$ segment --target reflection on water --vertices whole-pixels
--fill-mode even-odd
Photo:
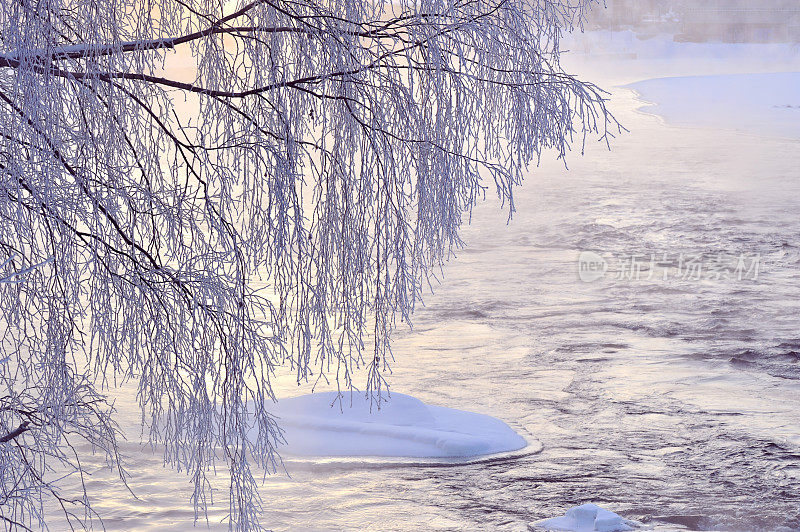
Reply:
[[[601,146],[591,146],[585,158],[572,157],[568,173],[556,162],[543,163],[517,195],[518,213],[509,226],[495,204],[481,205],[465,235],[468,246],[445,269],[445,281],[417,312],[414,330],[396,334],[393,388],[432,404],[469,409],[497,416],[541,441],[543,451],[457,466],[407,465],[365,466],[349,463],[288,463],[290,476],[267,477],[263,489],[265,522],[276,529],[525,529],[530,522],[561,514],[567,508],[589,500],[629,518],[664,528],[773,529],[800,526],[800,247],[800,174],[798,141],[751,137],[730,132],[668,128],[656,118],[635,112],[636,103],[631,92],[620,88],[613,95],[618,117],[632,132],[619,138],[610,154]],[[185,530],[193,517],[187,478],[162,469],[160,456],[126,445],[137,500],[103,477],[98,463],[88,489],[101,495],[98,506],[109,530]],[[634,254],[759,254],[763,263],[757,279],[735,280],[648,279],[617,280],[612,272],[590,284],[578,279],[577,257],[583,249],[618,256]],[[209,517],[211,528],[223,530],[224,507]]]

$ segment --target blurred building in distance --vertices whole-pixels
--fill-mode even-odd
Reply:
[[[606,7],[599,5],[594,7],[586,24],[586,29],[633,30],[641,37],[667,33],[673,35],[676,41],[697,42],[717,41],[734,43],[741,42],[800,42],[800,0],[605,0]]]

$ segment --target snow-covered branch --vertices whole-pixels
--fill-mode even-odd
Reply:
[[[0,274],[12,282],[0,283],[0,439],[0,506],[0,514],[35,527],[41,525],[43,500],[66,501],[61,485],[43,476],[52,466],[80,473],[80,464],[63,450],[77,434],[105,452],[125,480],[116,455],[116,430],[100,384],[117,381],[135,383],[151,443],[163,445],[167,463],[189,473],[199,514],[206,510],[210,471],[220,462],[231,474],[228,489],[232,530],[250,531],[260,526],[255,469],[275,470],[280,429],[266,407],[274,398],[272,380],[277,372],[288,371],[299,384],[327,379],[340,389],[359,389],[378,400],[387,393],[392,329],[410,319],[435,271],[461,243],[458,230],[471,209],[492,185],[511,216],[515,188],[545,149],[561,156],[590,136],[605,138],[616,128],[601,91],[564,71],[559,64],[559,36],[581,20],[587,0],[452,0],[241,2],[237,4],[174,0],[152,3],[49,2],[38,7],[24,0],[0,3],[0,184],[0,261],[16,258]],[[88,493],[73,498],[85,502],[83,519],[92,519]]]
[[[51,50],[36,50],[22,54],[11,52],[0,53],[0,67],[18,68],[24,56],[26,60],[42,64],[67,59],[74,59],[93,58],[115,54],[156,50],[169,50],[183,44],[198,40],[211,35],[236,34],[241,35],[256,33],[266,34],[279,32],[310,33],[310,30],[289,27],[263,28],[252,26],[242,26],[238,27],[213,27],[181,36],[148,40],[130,41],[110,44],[106,43],[85,43],[59,46]]]

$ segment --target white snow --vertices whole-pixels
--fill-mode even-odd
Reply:
[[[634,522],[626,520],[617,514],[590,503],[568,509],[564,516],[539,521],[535,523],[535,527],[546,530],[576,532],[620,532],[634,530]]]
[[[380,411],[361,394],[344,394],[341,405],[336,399],[336,392],[323,392],[280,400],[270,410],[278,419],[279,426],[284,430],[287,443],[278,448],[282,454],[306,456],[372,456],[395,457],[469,457],[517,450],[526,446],[528,442],[503,422],[490,416],[443,407],[427,405],[412,396],[392,392],[389,402],[382,403]]]
[[[794,138],[800,138],[800,72],[674,77],[647,80],[628,85],[638,93],[641,99],[653,103],[644,109],[661,116],[670,124],[731,129],[752,133]]]

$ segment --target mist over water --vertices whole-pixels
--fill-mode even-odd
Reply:
[[[591,501],[631,519],[650,523],[657,529],[780,530],[800,527],[800,210],[800,141],[792,138],[670,126],[658,117],[637,111],[641,104],[630,89],[612,87],[611,106],[629,132],[618,137],[609,153],[603,144],[589,142],[584,158],[573,152],[567,172],[561,162],[548,159],[532,172],[516,195],[517,211],[510,225],[494,200],[479,206],[464,234],[467,245],[444,269],[443,281],[416,312],[413,330],[402,329],[395,335],[392,389],[430,403],[494,415],[542,445],[542,451],[462,465],[378,461],[286,460],[287,475],[267,476],[263,488],[265,524],[277,530],[322,530],[527,529],[530,522],[562,514],[566,508]],[[131,442],[123,446],[137,500],[106,475],[103,463],[89,461],[88,487],[109,530],[186,530],[193,517],[188,477],[163,468],[160,453],[139,448],[135,402],[118,402]],[[680,258],[700,257],[704,265],[718,256],[759,260],[759,274],[696,279],[676,274]],[[599,63],[581,62],[583,78],[612,78],[607,87],[649,77],[653,64],[623,63],[616,74]],[[589,283],[580,280],[578,258],[582,251],[593,251],[609,263],[604,276]],[[638,255],[648,265],[653,254],[661,261],[653,275],[626,275],[625,260]],[[224,507],[209,515],[211,530],[226,530]],[[282,397],[310,391],[287,385],[279,389]],[[681,63],[689,73],[707,68],[697,61]],[[225,475],[218,475],[219,488],[225,490]]]
[[[590,31],[605,30],[617,31],[631,30],[644,39],[668,33],[677,42],[772,43],[800,43],[800,7],[795,0],[760,0],[756,2],[749,0],[602,0],[593,5],[584,22],[584,27]]]

